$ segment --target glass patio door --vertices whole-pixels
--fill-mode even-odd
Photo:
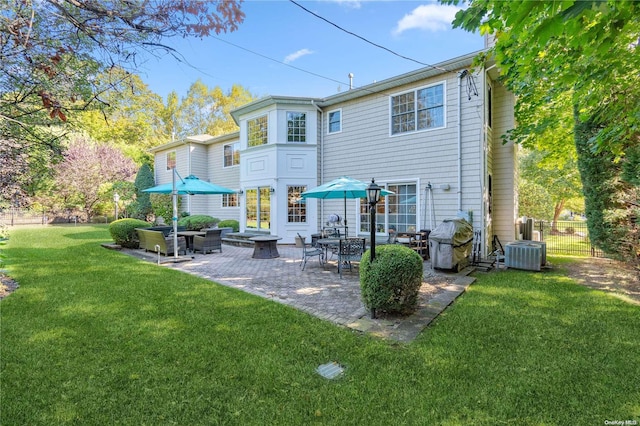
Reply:
[[[269,187],[258,187],[260,188],[247,189],[245,193],[246,207],[246,219],[245,228],[253,230],[270,230],[270,199],[271,193]]]

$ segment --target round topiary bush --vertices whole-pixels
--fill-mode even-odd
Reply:
[[[109,231],[114,242],[125,248],[138,248],[139,241],[137,233],[134,229],[141,228],[151,227],[150,223],[137,219],[128,218],[124,219],[120,219],[112,222],[109,226]]]
[[[186,230],[190,230],[199,231],[204,228],[214,227],[218,224],[220,220],[211,216],[207,215],[192,215],[178,219],[178,226],[184,226]]]
[[[219,222],[218,225],[219,228],[233,228],[233,232],[239,232],[239,222],[236,220],[231,219],[227,219]]]
[[[423,273],[423,262],[421,257],[413,250],[402,245],[390,244],[376,247],[376,256],[374,262],[370,262],[370,250],[366,251],[360,263],[360,284],[362,296],[365,306],[373,312],[381,311],[406,315],[413,313],[417,306],[418,296],[422,281]]]

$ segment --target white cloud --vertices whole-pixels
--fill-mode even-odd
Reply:
[[[451,5],[428,4],[419,6],[413,10],[410,14],[405,15],[398,23],[393,33],[397,35],[405,31],[412,29],[417,29],[435,32],[451,29],[451,23],[454,19],[457,12],[461,8]]]
[[[349,7],[347,8],[359,9],[361,6],[361,0],[325,0],[327,1],[336,3],[342,6]]]
[[[314,52],[306,48],[297,51],[286,56],[283,63],[287,64],[292,62],[300,58],[300,57],[314,53]]]

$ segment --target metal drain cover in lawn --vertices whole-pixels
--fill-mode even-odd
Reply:
[[[333,379],[339,376],[344,372],[344,368],[339,365],[339,364],[335,362],[331,362],[326,364],[320,365],[316,370],[320,375],[328,379]]]

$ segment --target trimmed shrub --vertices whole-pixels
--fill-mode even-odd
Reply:
[[[114,221],[109,225],[109,231],[114,242],[125,248],[139,248],[139,243],[138,236],[135,230],[137,228],[151,227],[151,223],[136,219],[128,218]]]
[[[415,251],[402,245],[390,244],[376,247],[376,257],[374,262],[370,262],[370,250],[366,251],[360,263],[360,283],[363,301],[366,307],[371,310],[381,311],[406,315],[413,313],[417,307],[418,296],[422,281],[423,273],[423,260]]]
[[[229,227],[233,228],[233,232],[239,232],[239,223],[237,220],[229,219],[225,219],[227,220],[223,220],[218,223],[218,227],[221,228]]]
[[[185,217],[178,220],[178,225],[183,226],[188,230],[193,230],[198,231],[205,228],[215,227],[220,221],[219,219],[211,216],[205,215],[193,215]]]

